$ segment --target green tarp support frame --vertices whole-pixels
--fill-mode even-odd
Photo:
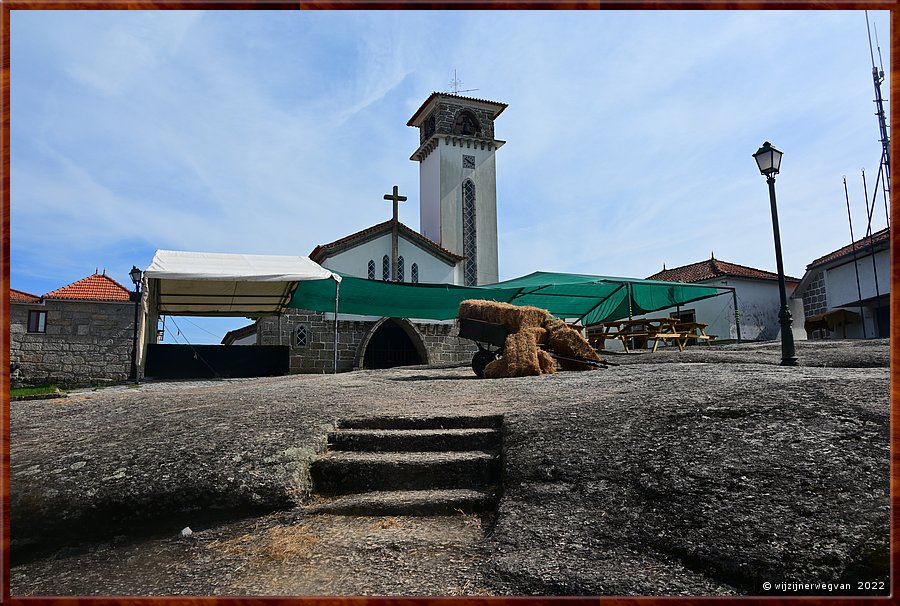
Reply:
[[[440,320],[448,320],[457,318],[459,302],[468,299],[480,299],[540,307],[561,318],[579,319],[584,326],[629,317],[629,312],[639,315],[723,294],[726,289],[692,284],[589,275],[536,272],[526,276],[486,286],[466,287],[444,284],[420,284],[398,283],[343,276],[338,297],[336,282],[331,280],[305,281],[299,283],[288,307],[324,312],[336,312],[339,304],[341,313],[387,317]]]

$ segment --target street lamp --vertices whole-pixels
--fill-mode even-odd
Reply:
[[[138,326],[140,302],[142,271],[134,265],[132,270],[128,273],[135,287],[133,297],[135,305],[133,344],[131,363],[130,378],[134,383],[138,383],[138,371],[136,362],[137,354],[137,344]]]
[[[797,366],[798,362],[796,357],[792,330],[792,318],[787,302],[782,256],[779,225],[777,213],[775,190],[775,175],[779,173],[781,161],[783,153],[766,141],[753,156],[762,175],[766,177],[769,191],[775,246],[781,308],[778,315],[781,328],[782,360],[780,365],[789,366]]]

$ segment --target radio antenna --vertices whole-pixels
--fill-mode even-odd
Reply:
[[[869,25],[868,11],[866,11],[867,30],[870,49],[870,56],[872,64],[872,72],[875,91],[876,115],[878,119],[882,148],[881,163],[881,173],[884,180],[883,192],[885,199],[885,208],[889,207],[887,201],[890,195],[890,147],[887,123],[885,115],[881,86],[884,80],[883,64],[881,69],[875,65],[871,33]],[[879,64],[881,61],[881,55],[880,46],[878,46]],[[876,46],[877,42],[877,28],[876,30]]]

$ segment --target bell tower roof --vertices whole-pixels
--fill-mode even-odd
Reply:
[[[493,101],[462,96],[453,93],[433,92],[409,120],[406,125],[419,128],[419,148],[411,155],[410,160],[421,162],[438,146],[438,138],[445,138],[448,143],[472,146],[475,145],[492,150],[500,147],[506,142],[495,139],[494,120],[506,109],[507,104]]]
[[[458,105],[485,110],[490,113],[490,120],[496,119],[508,105],[505,103],[469,97],[443,92],[433,92],[423,103],[409,120],[406,126],[415,127],[422,127],[424,121],[434,107],[442,101],[449,102]]]

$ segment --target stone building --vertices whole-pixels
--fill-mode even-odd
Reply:
[[[812,338],[885,338],[889,336],[890,313],[890,229],[886,228],[820,257],[808,265],[804,276],[796,290],[794,296],[803,300],[807,330]]]
[[[54,383],[64,385],[81,385],[128,380],[133,342],[135,308],[129,290],[108,276],[105,270],[40,296],[10,289],[10,362],[18,365],[18,381],[25,384]]]

